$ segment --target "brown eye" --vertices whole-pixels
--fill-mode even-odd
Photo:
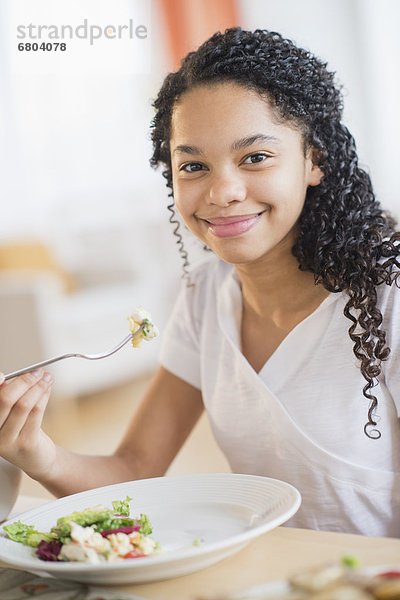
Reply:
[[[268,155],[264,153],[255,153],[250,155],[242,162],[245,164],[256,164],[262,162],[267,158],[268,158]]]
[[[191,162],[193,163],[187,163],[181,166],[179,170],[184,172],[191,173],[196,172],[202,170],[203,166],[201,163]]]

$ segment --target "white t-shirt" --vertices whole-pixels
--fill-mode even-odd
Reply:
[[[161,362],[166,369],[201,390],[205,407],[216,439],[229,462],[233,472],[270,476],[290,482],[302,493],[302,506],[289,525],[372,535],[400,536],[400,290],[395,286],[378,286],[378,300],[391,352],[389,359],[382,363],[380,382],[373,390],[378,400],[378,427],[382,435],[378,440],[370,440],[362,430],[367,420],[368,402],[361,392],[365,383],[348,332],[351,322],[342,313],[348,297],[345,293],[330,294],[314,312],[291,331],[257,374],[240,350],[240,333],[242,298],[238,276],[233,266],[213,257],[191,273],[192,286],[183,285],[163,338]]]

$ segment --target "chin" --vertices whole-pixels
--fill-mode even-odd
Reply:
[[[253,263],[262,258],[266,254],[255,250],[254,248],[245,250],[241,249],[233,249],[229,250],[225,249],[224,250],[213,248],[214,253],[216,254],[225,262],[236,265],[244,265]]]
[[[279,232],[266,231],[261,234],[256,235],[256,232],[250,231],[243,235],[233,238],[217,238],[213,236],[204,236],[204,242],[217,255],[225,262],[233,264],[248,264],[256,262],[264,258],[277,247],[282,243],[282,237]]]

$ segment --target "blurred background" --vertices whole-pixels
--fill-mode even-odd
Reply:
[[[400,38],[397,30],[400,19],[400,2],[394,0],[211,0],[0,0],[0,162],[1,190],[0,235],[0,370],[7,372],[63,352],[102,352],[127,335],[127,317],[138,304],[149,310],[162,331],[180,284],[181,266],[167,210],[168,192],[161,173],[152,171],[148,163],[151,152],[149,128],[152,117],[152,102],[166,74],[177,68],[182,57],[216,31],[231,26],[277,30],[328,62],[328,68],[336,72],[345,96],[345,123],[356,138],[361,164],[370,173],[379,201],[399,219],[400,203],[398,187],[400,123],[398,101],[400,94]],[[157,364],[160,339],[137,350],[126,347],[111,358],[96,363],[71,359],[51,368],[57,378],[46,421],[47,431],[58,441],[78,451],[110,451],[118,441],[129,414],[140,399]],[[18,50],[18,43],[30,41],[17,38],[17,27],[42,24],[79,26],[85,22],[103,27],[127,24],[146,26],[146,36],[120,39],[66,39],[67,50],[55,52]],[[227,469],[214,444],[203,420],[182,455],[175,462],[171,472]],[[199,251],[188,242],[191,257]]]

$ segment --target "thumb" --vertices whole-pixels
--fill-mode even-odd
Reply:
[[[5,375],[1,372],[0,373],[0,386],[3,382],[4,384],[5,379]]]

